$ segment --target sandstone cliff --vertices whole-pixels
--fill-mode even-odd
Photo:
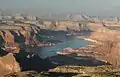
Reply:
[[[0,58],[0,76],[1,76],[11,73],[15,72],[19,72],[20,71],[20,67],[19,64],[15,59],[13,55],[13,54],[10,53],[5,56],[1,57]]]
[[[96,30],[96,31],[90,34],[92,35],[88,38],[92,39],[102,42],[102,45],[97,45],[93,50],[93,52],[98,52],[96,53],[102,54],[102,58],[107,61],[111,64],[116,65],[120,65],[120,58],[119,60],[120,52],[120,33],[119,35],[120,31],[116,30],[111,30],[104,27],[102,27],[97,29]]]
[[[26,40],[30,40],[28,38],[31,38],[32,37],[30,33],[36,33],[36,31],[39,31],[37,30],[36,26],[33,27],[33,26],[25,26],[25,29],[22,29],[22,27],[20,29],[18,28],[18,29],[11,29],[11,27],[7,27],[7,30],[6,27],[2,27],[4,29],[0,30],[0,67],[1,69],[0,69],[0,77],[4,75],[9,74],[10,73],[18,72],[21,71],[21,68],[25,68],[25,67],[21,66],[21,61],[19,65],[18,61],[16,61],[16,58],[18,60],[24,59],[27,58],[28,55],[29,55],[29,53],[26,54],[26,56],[24,56],[24,58],[23,58],[23,56],[20,56],[25,54],[20,54],[20,50],[21,48],[20,47],[21,47],[21,45],[25,44]],[[25,60],[24,62],[22,62],[22,65],[26,64]],[[15,56],[15,55],[20,55],[19,57],[19,59],[18,59],[18,57]],[[36,61],[36,60],[34,59]],[[16,26],[17,27],[17,26]],[[19,27],[20,27],[20,26]],[[24,27],[24,26],[23,26]],[[13,27],[14,28],[14,27]],[[34,35],[34,34],[33,35]],[[34,40],[34,39],[33,39]],[[28,62],[28,61],[27,61]],[[25,62],[25,63],[24,62]],[[31,66],[32,67],[32,66]],[[38,66],[37,67],[38,67]],[[29,68],[30,68],[30,67]]]

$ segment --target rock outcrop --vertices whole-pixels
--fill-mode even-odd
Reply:
[[[30,70],[41,71],[45,69],[49,68],[49,65],[47,65],[48,62],[48,64],[52,65],[52,63],[47,60],[44,60],[40,58],[40,57],[35,54],[24,51],[22,52],[23,51],[19,51],[21,50],[21,46],[25,45],[25,42],[28,41],[34,40],[36,39],[35,34],[36,36],[37,31],[39,31],[39,28],[33,25],[31,26],[26,26],[25,29],[21,30],[22,29],[18,30],[12,30],[11,28],[8,30],[4,30],[4,29],[1,31],[0,32],[1,39],[0,42],[1,43],[0,48],[0,69],[1,67],[0,72],[0,76],[1,76],[11,73],[18,72],[22,70],[28,70],[26,71]],[[31,37],[34,36],[34,38]],[[31,40],[28,39],[31,38]]]
[[[3,45],[5,46],[1,47],[1,48],[7,52],[14,53],[19,53],[20,48],[19,45],[20,44],[15,43],[14,38],[14,37],[11,33],[10,31],[4,31],[4,36],[1,32],[1,35],[4,41]]]
[[[120,33],[120,31],[114,30],[110,30],[104,27],[102,28],[97,29],[97,31],[91,33],[90,38],[93,39],[101,41],[107,41],[105,40],[109,41],[107,40],[112,41],[119,41],[120,37],[119,31]]]
[[[107,61],[111,64],[116,65],[114,66],[119,65],[120,65],[120,58],[119,60],[120,52],[120,33],[119,35],[120,31],[116,30],[111,30],[104,27],[102,28],[96,29],[98,30],[92,33],[91,34],[90,39],[94,39],[94,40],[102,42],[102,44],[101,45],[97,45],[93,50],[93,52],[95,52],[101,54],[103,55],[101,56],[102,58],[103,59]]]
[[[106,41],[106,43],[105,41],[103,45],[100,45],[96,46],[93,50],[93,52],[95,52],[101,55],[101,58],[106,61],[113,65],[118,66],[120,65],[120,57],[119,59],[120,53],[120,42],[110,41]]]
[[[40,28],[43,29],[55,30],[66,31],[67,31],[67,27],[68,28],[72,30],[80,31],[84,29],[84,30],[88,30],[88,25],[87,27],[88,22],[84,22],[83,20],[83,22],[79,22],[78,20],[78,22],[72,21],[44,21],[44,25],[40,25]]]
[[[11,73],[15,72],[19,72],[20,71],[20,67],[19,64],[14,57],[12,53],[7,54],[6,56],[0,57],[0,76],[1,76]]]

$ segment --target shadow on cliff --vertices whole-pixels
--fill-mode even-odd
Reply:
[[[3,49],[2,51],[2,47],[4,47],[4,44],[5,42],[2,36],[0,36],[0,56],[3,56],[8,54],[8,52],[5,52]]]
[[[34,55],[33,53],[22,51],[20,51],[20,53],[15,55],[16,60],[18,61],[21,67],[22,71],[26,71],[31,70],[38,71],[36,72],[46,71],[52,68],[56,67],[56,65],[52,63],[47,59],[41,59],[38,55]]]
[[[24,43],[25,42],[25,38],[23,34],[21,34],[18,30],[19,35],[14,31],[10,31],[13,36],[15,37],[14,40],[16,43]]]
[[[59,56],[55,56],[48,58],[55,63],[57,63],[59,65],[71,65],[84,66],[98,66],[105,65],[109,65],[109,63],[106,63],[104,62],[91,57],[85,56],[78,56],[80,57],[76,56],[67,56],[57,55]]]
[[[50,70],[48,69],[53,68],[57,66],[52,63],[47,59],[42,59],[37,55],[35,53],[23,51],[21,51],[17,54],[14,54],[14,56],[17,62],[19,63],[22,70],[23,71],[28,71],[33,70],[38,72]],[[18,42],[23,43],[24,41],[24,36],[20,34],[20,36],[18,36],[16,32],[12,31],[11,32],[14,36],[15,37],[15,41]],[[0,56],[4,56],[8,54],[9,53],[3,50],[1,49],[3,48],[0,48]],[[5,47],[4,46],[4,42],[5,42],[3,38],[2,37],[1,35],[0,38],[0,47]]]

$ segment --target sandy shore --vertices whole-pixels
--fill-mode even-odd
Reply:
[[[85,37],[77,36],[78,39],[83,39],[90,42],[97,44],[103,44],[99,41],[88,37]]]

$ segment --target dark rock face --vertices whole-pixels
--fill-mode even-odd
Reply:
[[[48,60],[41,59],[40,57],[32,53],[23,51],[20,51],[20,53],[15,55],[16,60],[18,61],[21,67],[22,71],[26,71],[31,70],[38,71],[38,72],[47,70],[54,67],[56,65],[53,64]]]
[[[74,58],[76,57],[68,56],[64,56],[60,55],[58,56],[54,56],[50,58],[52,61],[58,63],[60,65],[75,65],[80,66],[78,65],[83,66],[96,66],[105,65],[105,63],[101,61],[95,59],[91,57],[85,56],[81,56]],[[77,60],[77,58],[78,58],[78,59]],[[80,58],[81,58],[81,59],[80,60]]]
[[[49,70],[49,68],[51,68],[55,66],[54,64],[53,64],[48,60],[41,59],[40,57],[33,53],[28,52],[24,51],[21,51],[17,53],[8,52],[1,49],[3,48],[0,48],[0,56],[8,56],[6,55],[10,54],[14,55],[10,60],[11,63],[8,64],[8,67],[9,65],[12,69],[11,62],[12,64],[13,59],[17,64],[18,62],[20,66],[22,71],[27,71],[32,70],[40,72],[40,71]],[[1,42],[0,46],[2,47],[3,45],[3,47],[8,46],[6,47],[11,47],[11,45],[16,44],[20,45],[25,43],[26,39],[25,41],[25,35],[21,34],[18,30],[17,32],[15,31],[3,31],[2,33],[4,34],[0,36],[0,44]],[[7,74],[11,73],[16,72],[17,68],[15,71],[11,71],[10,69],[10,73],[8,69],[8,73],[4,73]],[[4,43],[4,42],[10,42],[5,44]],[[8,58],[9,59],[8,57],[6,60],[6,62]],[[1,65],[0,68],[2,67]],[[7,44],[9,45],[6,45]],[[14,49],[14,46],[13,47]],[[6,71],[6,68],[5,69]],[[20,72],[20,69],[19,70]],[[2,73],[2,70],[1,71]]]
[[[0,48],[0,57],[3,56],[7,55],[9,53],[5,51]]]
[[[3,46],[4,42],[5,42],[2,36],[0,36],[0,47]]]
[[[24,43],[25,42],[25,38],[24,35],[23,35],[19,32],[18,31],[19,35],[15,32],[13,31],[11,31],[11,34],[15,37],[14,40],[16,43]]]

